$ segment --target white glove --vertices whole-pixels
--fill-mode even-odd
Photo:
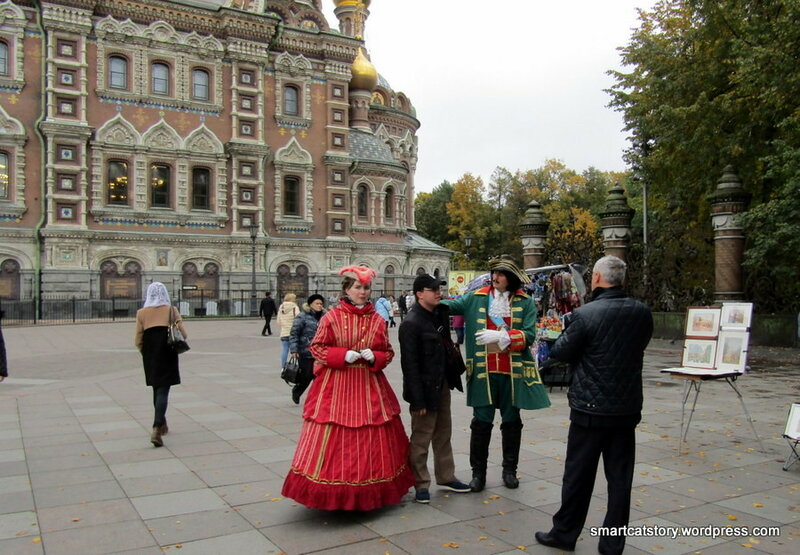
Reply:
[[[348,350],[345,355],[345,360],[346,362],[351,364],[358,360],[362,356],[359,352],[352,350]]]
[[[476,332],[475,336],[477,344],[483,345],[493,343],[498,343],[503,335],[503,332],[496,330],[481,330],[483,331]]]
[[[368,363],[373,363],[375,360],[375,356],[371,349],[368,348],[363,350],[360,353],[361,358],[365,359]]]

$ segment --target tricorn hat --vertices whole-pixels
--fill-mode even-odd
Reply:
[[[506,272],[517,277],[523,285],[531,283],[531,280],[525,272],[519,268],[513,259],[508,255],[503,254],[498,257],[489,260],[488,265],[490,272],[499,271]]]
[[[377,277],[377,271],[363,266],[353,265],[341,269],[338,274],[354,278],[364,285],[371,283],[374,278]]]

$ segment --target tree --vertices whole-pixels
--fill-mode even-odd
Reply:
[[[450,217],[446,207],[452,197],[454,187],[448,181],[444,181],[429,193],[419,193],[414,200],[415,212],[415,220],[417,231],[424,237],[440,245],[444,245],[454,239],[448,232]]]
[[[448,233],[453,238],[443,245],[459,253],[463,253],[465,248],[464,239],[467,235],[471,236],[473,241],[468,253],[472,262],[468,263],[465,257],[461,254],[457,255],[455,265],[459,268],[480,267],[479,261],[485,261],[492,253],[491,247],[497,234],[497,224],[494,220],[492,207],[484,199],[485,187],[482,179],[467,172],[454,185],[451,201],[446,205],[449,217]]]
[[[707,197],[727,163],[733,164],[746,189],[752,194],[752,216],[747,218],[748,248],[745,261],[749,268],[766,269],[774,277],[799,273],[795,256],[788,256],[799,247],[796,236],[778,244],[770,239],[795,221],[800,141],[800,114],[795,110],[800,93],[800,67],[796,62],[800,54],[800,3],[794,0],[661,0],[649,11],[640,11],[640,26],[634,31],[629,44],[621,49],[626,71],[611,72],[617,81],[610,91],[612,107],[622,112],[633,143],[625,155],[640,179],[647,183],[653,206],[653,252],[662,258],[649,258],[651,271],[656,266],[672,279],[665,297],[679,297],[689,291],[704,292],[713,245]],[[797,303],[799,289],[795,288],[783,304]],[[753,280],[749,280],[748,295],[753,296]]]

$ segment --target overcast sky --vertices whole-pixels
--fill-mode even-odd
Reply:
[[[580,172],[592,166],[602,170],[625,170],[622,154],[627,145],[621,115],[606,107],[610,97],[602,90],[614,84],[606,70],[621,68],[618,47],[628,44],[632,29],[638,25],[636,7],[650,9],[652,0],[372,0],[365,36],[373,64],[395,90],[405,92],[415,107],[421,124],[419,132],[419,157],[416,175],[416,192],[429,191],[444,180],[453,182],[468,171],[488,181],[495,167],[502,166],[512,171],[538,168],[548,158],[560,158],[567,166]],[[331,27],[338,29],[332,1],[324,1],[324,9]]]

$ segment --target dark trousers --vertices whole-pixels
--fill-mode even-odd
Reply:
[[[265,324],[262,330],[261,334],[263,335],[268,334],[272,335],[271,328],[271,318],[266,318],[265,320]]]
[[[602,454],[608,489],[607,511],[602,527],[626,527],[629,520],[631,490],[635,458],[635,426],[607,427],[585,427],[572,422],[569,429],[565,467],[562,485],[562,500],[560,509],[553,517],[553,528],[550,533],[562,543],[575,545],[586,520],[600,457]],[[600,553],[621,553],[625,544],[625,536],[601,536],[598,545]]]
[[[153,401],[155,413],[153,427],[160,427],[166,424],[166,414],[168,403],[168,399],[170,388],[169,384],[164,386],[153,386]]]
[[[293,396],[294,394],[298,399],[308,387],[313,379],[314,379],[313,368],[314,359],[301,357],[299,360],[300,373],[299,371],[297,381],[293,388]]]

